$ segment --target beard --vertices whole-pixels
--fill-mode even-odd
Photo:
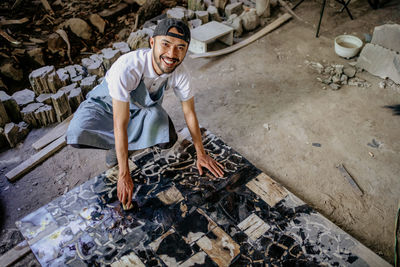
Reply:
[[[166,56],[160,55],[156,55],[154,52],[154,48],[153,50],[153,57],[158,67],[162,72],[166,74],[171,73],[183,62],[178,59],[179,58],[170,58]],[[169,67],[165,61],[163,60],[167,60],[173,62],[174,65]]]

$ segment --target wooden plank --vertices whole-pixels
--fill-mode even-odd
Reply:
[[[222,55],[233,52],[255,41],[268,33],[272,31],[293,17],[290,14],[286,13],[280,17],[247,39],[243,41],[226,48],[216,51],[199,54],[191,54],[190,57],[192,58],[213,57]]]
[[[145,266],[138,256],[133,252],[131,252],[131,253],[122,257],[117,261],[113,262],[111,265],[111,267],[121,267],[132,266],[141,267],[145,267]]]
[[[5,20],[7,19],[0,20],[0,26],[7,25],[23,24],[29,21],[30,20],[26,17],[24,17],[24,18],[16,20]]]
[[[34,143],[33,142],[32,146],[34,149],[39,150],[46,146],[61,136],[65,134],[70,122],[73,117],[73,115],[71,115],[61,123]]]
[[[22,163],[15,168],[10,171],[5,175],[9,181],[14,181],[18,179],[20,177],[25,174],[52,155],[66,145],[65,134],[64,134],[52,143],[39,152],[32,156],[27,160]]]
[[[363,194],[362,190],[360,188],[355,181],[351,176],[346,169],[343,164],[339,164],[337,167],[343,176],[350,184],[357,195],[362,196]]]
[[[261,197],[266,203],[272,207],[277,203],[283,199],[288,195],[288,191],[264,173],[262,173],[256,177],[246,184],[249,189]]]
[[[252,214],[249,216],[244,220],[240,223],[238,225],[239,228],[254,241],[255,241],[267,231],[270,229],[270,226],[265,223],[262,219],[255,214]]]
[[[0,266],[5,267],[9,266],[25,255],[31,251],[31,250],[26,240],[24,240],[13,248],[8,251],[4,254],[0,256]]]

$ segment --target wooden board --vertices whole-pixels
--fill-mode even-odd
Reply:
[[[262,29],[252,36],[245,40],[229,47],[216,51],[199,54],[191,54],[190,57],[192,58],[213,57],[222,55],[233,52],[255,41],[268,33],[272,31],[293,17],[291,15],[287,13],[277,19],[273,22]]]
[[[30,158],[19,165],[15,168],[10,171],[5,175],[9,181],[14,181],[18,179],[20,177],[28,172],[42,162],[66,145],[65,134],[64,134],[48,146],[34,155],[30,157]]]
[[[32,144],[33,149],[39,150],[46,146],[61,136],[65,134],[68,128],[70,122],[73,117],[73,115],[71,115],[61,123],[58,125],[48,133]]]
[[[285,188],[284,188],[269,177],[265,173],[261,173],[260,175],[246,184],[247,187],[262,198],[262,199],[272,207],[277,203],[286,197],[288,193]]]
[[[2,255],[0,257],[0,266],[5,267],[9,266],[15,262],[20,258],[27,254],[27,253],[31,251],[31,250],[26,240],[24,240],[13,248]]]

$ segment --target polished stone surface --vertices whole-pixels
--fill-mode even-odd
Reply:
[[[329,266],[372,266],[386,263],[380,258],[255,167],[220,139],[207,131],[203,130],[203,141],[207,152],[225,166],[225,177],[216,179],[208,172],[200,176],[195,164],[195,150],[186,131],[182,131],[179,142],[172,150],[147,149],[132,157],[130,163],[131,175],[135,185],[132,210],[123,210],[116,197],[117,166],[77,187],[17,222],[19,228],[42,266],[84,266],[88,265],[137,266]]]

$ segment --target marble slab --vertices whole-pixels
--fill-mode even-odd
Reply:
[[[117,167],[104,172],[23,218],[16,223],[42,266],[324,266],[391,266],[382,259],[258,169],[219,138],[202,128],[203,141],[206,151],[225,167],[224,178],[214,178],[209,172],[199,175],[195,162],[195,149],[187,133],[181,136],[178,144],[172,150],[147,149],[132,157],[129,164],[132,178],[134,182],[133,209],[129,211],[123,210],[116,196]]]

